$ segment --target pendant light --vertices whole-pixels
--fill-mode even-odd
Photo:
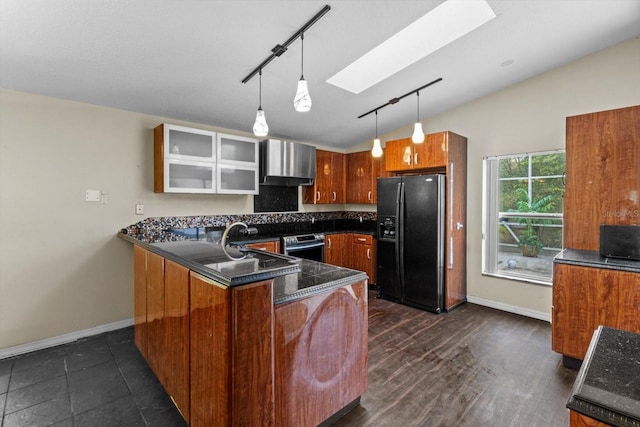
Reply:
[[[383,151],[381,145],[380,140],[378,137],[377,117],[378,113],[376,109],[375,113],[376,117],[376,129],[374,142],[373,147],[371,151],[373,157],[380,157],[383,155]]]
[[[419,91],[416,91],[417,97],[417,120],[415,124],[414,125],[414,131],[412,137],[412,138],[413,143],[420,144],[418,143],[423,143],[425,138],[424,133],[422,126],[422,123],[420,122],[419,107]]]
[[[301,76],[298,82],[297,87],[297,91],[294,98],[293,102],[295,110],[299,112],[306,112],[310,110],[312,105],[312,101],[309,93],[307,83],[305,79],[303,74],[304,54],[304,32],[302,32],[300,36],[301,40],[302,53],[301,56]]]
[[[257,110],[256,119],[253,128],[254,135],[261,137],[267,136],[269,129],[266,120],[265,114],[261,106],[261,81],[262,71],[260,68],[259,73],[259,106]]]

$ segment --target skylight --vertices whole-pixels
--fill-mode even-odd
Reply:
[[[350,92],[357,94],[376,84],[479,27],[497,16],[485,0],[447,0],[349,65],[327,80],[327,82]]]

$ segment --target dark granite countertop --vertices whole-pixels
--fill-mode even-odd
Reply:
[[[577,377],[567,404],[567,408],[610,425],[619,427],[636,426],[640,425],[640,335],[634,333],[602,326],[600,325],[594,334],[585,358]]]
[[[590,251],[570,249],[564,249],[554,258],[554,262],[564,264],[576,265],[580,266],[619,270],[640,273],[640,261],[614,258],[609,258],[601,256],[599,252],[595,251]]]
[[[252,249],[242,250],[227,248],[228,256],[218,243],[202,240],[161,241],[150,243],[128,234],[119,233],[120,237],[180,264],[208,278],[227,286],[235,286],[274,278],[274,303],[278,304],[296,299],[331,288],[343,286],[348,284],[367,279],[367,275],[363,272],[284,255]],[[246,254],[246,258],[234,260],[230,257],[239,258]]]

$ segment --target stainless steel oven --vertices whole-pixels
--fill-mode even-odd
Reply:
[[[325,235],[322,233],[317,233],[315,234],[309,234],[289,236],[282,237],[282,246],[284,254],[300,258],[308,259],[321,262],[324,262],[324,245]]]

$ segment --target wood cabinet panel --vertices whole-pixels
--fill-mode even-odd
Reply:
[[[261,242],[248,244],[244,245],[244,246],[248,248],[252,248],[265,251],[279,253],[280,251],[280,242],[276,240],[272,241],[264,242]]]
[[[163,327],[165,298],[164,281],[164,258],[152,252],[147,252],[147,340],[147,344],[145,357],[150,367],[158,377],[163,365],[165,352],[162,327]]]
[[[273,353],[274,327],[273,285],[271,280],[231,288],[231,295],[233,331],[232,352],[232,374],[231,403],[233,412],[232,426],[275,426]]]
[[[572,410],[570,412],[570,427],[610,427],[610,425],[599,421],[576,412]]]
[[[376,278],[377,266],[376,257],[377,249],[372,235],[360,234],[351,234],[352,254],[352,260],[349,267],[367,273],[369,278],[368,283],[371,284],[376,284]]]
[[[345,176],[345,154],[323,150],[316,150],[316,177],[313,185],[303,187],[303,203],[310,204],[320,204],[345,203],[346,199],[345,184],[344,176]]]
[[[369,204],[377,204],[377,178],[388,176],[385,167],[385,160],[384,156],[377,158],[373,157],[370,151],[357,152],[346,154],[346,172],[345,176],[346,182],[346,203]]]
[[[368,150],[363,152],[349,153],[347,156],[346,179],[348,183],[347,188],[347,203],[373,203],[373,158]]]
[[[345,234],[330,234],[325,236],[325,263],[340,266],[346,266],[347,259],[350,256],[348,248],[350,243],[348,234],[344,233]]]
[[[146,262],[146,257],[147,251],[139,246],[134,245],[133,254],[134,252],[134,341],[137,347],[144,356],[147,352],[147,299],[147,285]]]
[[[466,301],[467,289],[466,276],[466,230],[467,208],[466,200],[467,190],[467,139],[452,132],[447,132],[446,152],[447,158],[443,161],[446,165],[446,183],[445,210],[446,214],[445,237],[446,270],[445,275],[445,309],[450,309]],[[436,156],[438,162],[442,161]],[[426,135],[428,141],[430,135]]]
[[[229,289],[199,275],[191,271],[190,276],[190,341],[191,363],[190,367],[191,387],[190,393],[191,407],[191,426],[195,427],[212,425],[229,426],[231,419],[231,380],[230,373],[231,365],[230,356],[231,352],[230,335],[231,320],[230,316],[231,298]]]
[[[317,425],[363,394],[367,388],[368,352],[367,311],[368,307],[366,283],[362,281],[355,284],[276,306],[275,313],[275,350],[276,418],[281,426],[313,426]]]
[[[425,135],[425,141],[419,145],[412,142],[411,138],[405,138],[397,140],[388,141],[385,148],[386,170],[396,172],[430,169],[444,168],[447,163],[449,144],[450,137],[460,137],[451,132],[441,132]]]
[[[190,342],[189,313],[189,269],[169,260],[165,260],[165,314],[160,328],[163,335],[164,356],[159,378],[165,389],[171,397],[187,422],[190,418],[189,378]]]
[[[192,272],[191,277],[191,425],[195,427],[216,425],[245,426],[249,425],[270,426],[275,425],[272,346],[273,340],[273,324],[272,281],[257,282],[249,285],[228,288]]]
[[[566,121],[566,185],[564,199],[564,246],[568,248],[599,251],[599,224],[640,225],[640,200],[637,196],[640,191],[640,106],[625,108],[570,117]]]
[[[600,325],[640,333],[640,273],[578,266],[555,263],[553,272],[554,282],[552,314],[552,349],[567,356],[582,360],[585,355],[594,331]]]

